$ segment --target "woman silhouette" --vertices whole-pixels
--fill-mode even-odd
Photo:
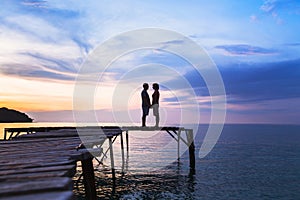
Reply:
[[[159,112],[159,100],[160,94],[158,90],[159,90],[159,84],[155,83],[152,86],[153,90],[154,88],[154,93],[152,95],[152,101],[153,115],[155,116],[156,120],[155,128],[156,127],[160,126],[159,125],[159,119],[160,121]]]

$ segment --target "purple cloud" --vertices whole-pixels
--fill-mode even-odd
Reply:
[[[283,45],[290,46],[294,46],[295,47],[300,46],[300,43],[288,43]]]
[[[268,49],[260,47],[248,45],[243,44],[240,44],[236,45],[219,45],[215,47],[215,48],[224,50],[231,55],[268,55],[277,53],[277,51],[272,49]]]
[[[46,6],[47,2],[48,1],[40,0],[25,0],[20,4],[27,6],[38,8],[45,8],[47,5]]]

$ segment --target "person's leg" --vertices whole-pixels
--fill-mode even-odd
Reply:
[[[142,126],[146,126],[146,118],[149,113],[149,107],[145,107],[147,106],[143,107],[142,108],[143,112],[142,121]]]
[[[154,126],[158,127],[159,126],[159,122],[160,118],[159,115],[156,115],[156,125]]]
[[[142,118],[142,127],[145,127],[146,125],[146,115],[143,115]]]
[[[158,104],[154,104],[153,107],[153,114],[155,117],[156,124],[155,125],[157,128],[159,125],[159,119],[160,121],[159,114],[159,108]]]

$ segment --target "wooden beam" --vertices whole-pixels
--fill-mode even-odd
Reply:
[[[178,137],[177,142],[177,156],[179,162],[180,159],[180,138],[181,130],[179,130],[177,134]]]
[[[122,173],[124,176],[124,168],[125,162],[124,149],[123,136],[121,133],[120,137],[121,147],[122,161]]]
[[[51,200],[55,199],[64,200],[73,200],[75,199],[74,195],[72,191],[55,191],[53,192],[41,192],[33,194],[15,195],[8,196],[4,197],[5,198],[0,197],[0,200],[28,200],[26,199],[35,200]]]
[[[191,169],[195,169],[195,148],[194,143],[193,130],[189,129],[189,131],[187,128],[186,133],[189,146],[189,151],[190,167]]]
[[[113,184],[115,187],[116,177],[115,173],[114,158],[113,151],[112,138],[110,137],[108,138],[109,140],[110,156],[111,162],[112,178],[113,180]]]
[[[126,143],[127,153],[129,150],[129,134],[127,129],[126,131]]]
[[[94,171],[92,160],[92,158],[84,160],[80,161],[82,162],[83,178],[85,189],[86,198],[90,200],[96,200],[97,198],[95,182]]]

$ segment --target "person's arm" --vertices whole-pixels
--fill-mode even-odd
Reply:
[[[148,107],[151,107],[151,102],[149,97],[148,95],[147,100]]]
[[[149,107],[151,106],[150,100],[147,94],[143,93],[142,95],[142,99],[145,104]]]
[[[156,104],[157,103],[158,105],[159,97],[159,92],[154,92],[152,100],[152,104]]]

